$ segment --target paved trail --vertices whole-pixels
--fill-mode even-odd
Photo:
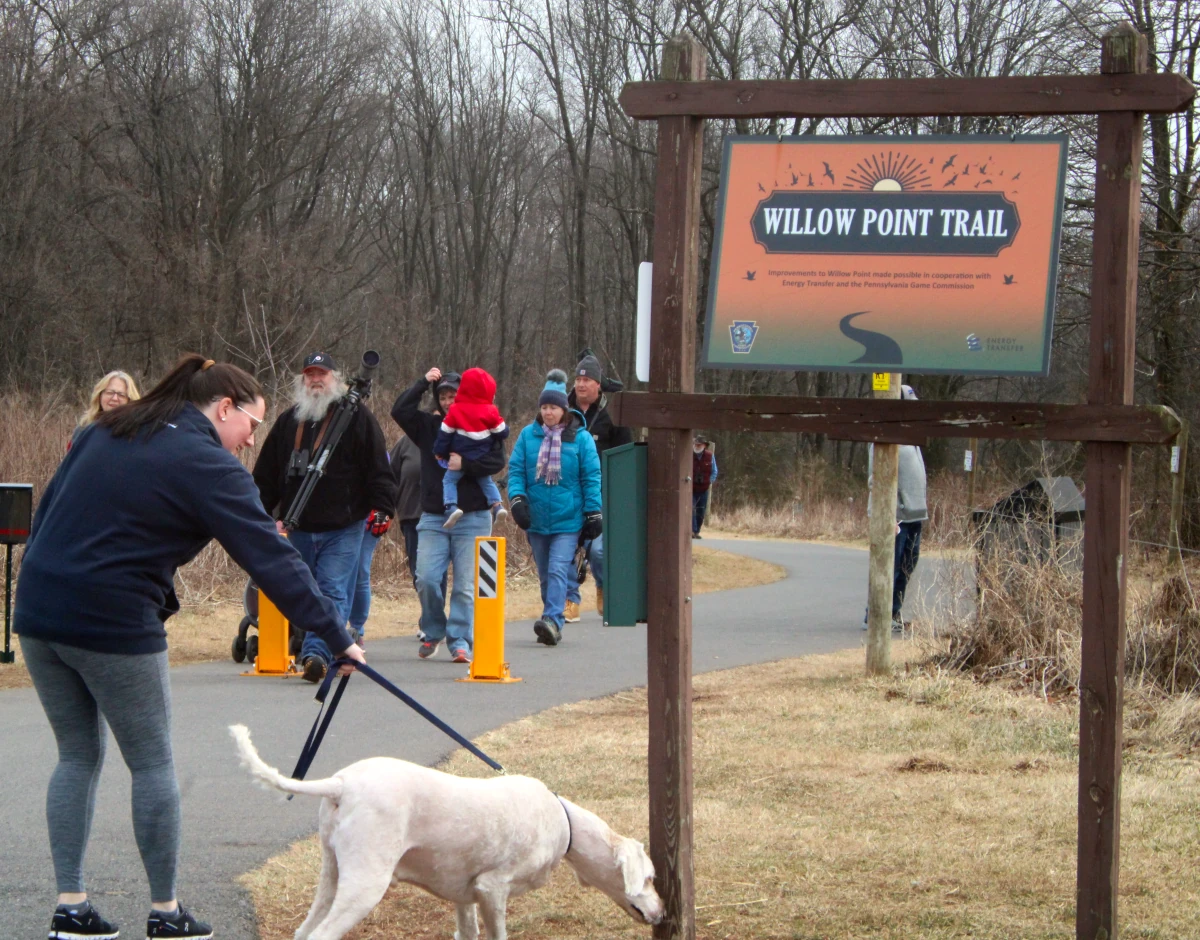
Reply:
[[[257,940],[253,909],[236,879],[294,841],[315,832],[316,801],[299,798],[288,803],[252,786],[237,762],[227,725],[247,723],[265,760],[289,773],[314,717],[313,687],[297,679],[244,679],[231,661],[173,669],[174,736],[183,803],[183,850],[179,880],[181,901],[212,923],[220,940]],[[694,616],[694,669],[701,672],[859,646],[867,577],[867,552],[805,543],[705,540],[705,545],[759,558],[785,567],[788,577],[774,584],[696,596]],[[604,629],[593,611],[568,628],[562,645],[552,650],[535,644],[529,623],[510,624],[507,656],[522,683],[504,686],[468,685],[451,681],[465,670],[448,662],[444,648],[436,661],[419,662],[413,638],[368,642],[370,664],[468,737],[554,706],[646,684],[645,627]],[[0,940],[44,939],[55,897],[44,819],[44,796],[56,751],[46,719],[31,688],[0,693]],[[432,765],[453,749],[451,741],[371,682],[352,681],[309,778],[316,779],[364,756],[390,755]],[[127,938],[140,936],[148,904],[144,875],[133,838],[129,811],[130,779],[111,739],[86,865],[89,892]],[[922,561],[920,593],[928,592],[936,562]]]

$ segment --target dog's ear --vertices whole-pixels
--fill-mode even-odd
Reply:
[[[625,894],[629,897],[637,897],[643,893],[646,876],[649,869],[648,858],[642,845],[636,839],[624,838],[617,850],[617,863],[623,877]]]

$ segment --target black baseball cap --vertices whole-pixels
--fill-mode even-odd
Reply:
[[[334,358],[327,353],[321,352],[313,352],[306,357],[303,364],[302,371],[311,367],[315,367],[331,371],[335,371],[337,367]]]
[[[448,388],[457,391],[461,385],[462,379],[461,375],[456,372],[445,372],[435,385],[435,392],[440,393],[441,390]]]

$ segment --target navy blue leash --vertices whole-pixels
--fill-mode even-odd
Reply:
[[[395,696],[489,766],[501,773],[505,773],[504,768],[470,741],[384,677],[370,666],[349,660],[340,660],[330,666],[315,698],[321,706],[292,774],[292,779],[303,780],[314,759],[349,681],[351,675],[342,676],[326,712],[326,700],[339,666],[349,664]]]

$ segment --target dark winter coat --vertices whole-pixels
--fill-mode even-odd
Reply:
[[[598,454],[602,454],[607,449],[632,442],[632,431],[626,427],[614,425],[607,409],[607,396],[603,394],[585,411],[578,406],[573,388],[567,397],[571,408],[582,413],[585,424],[595,443]]]
[[[395,483],[388,461],[387,446],[378,422],[365,405],[361,405],[327,463],[325,473],[315,487],[311,498],[299,520],[298,529],[307,532],[325,532],[344,528],[357,521],[364,521],[372,509],[394,515]],[[288,476],[288,465],[295,446],[297,420],[294,406],[279,416],[270,430],[254,467],[253,475],[266,511],[281,519],[289,510],[303,479],[302,475]],[[300,447],[311,455],[322,422],[305,422]]]
[[[189,403],[178,416],[155,433],[144,432],[133,440],[114,438],[106,427],[94,424],[86,427],[59,467],[39,501],[17,586],[14,628],[18,634],[95,651],[134,655],[166,650],[165,621],[180,608],[173,586],[176,570],[192,559],[214,538],[271,598],[290,621],[319,635],[337,653],[352,642],[333,603],[321,594],[298,551],[278,534],[273,521],[264,510],[252,478],[235,456],[225,450],[210,419]]]
[[[432,385],[423,377],[399,396],[391,411],[392,417],[419,449],[421,456],[421,507],[423,511],[440,515],[445,513],[442,486],[445,469],[438,464],[433,449],[443,418],[442,414],[420,411],[420,405],[424,395]],[[500,474],[506,463],[502,441],[493,440],[492,448],[484,457],[477,459],[463,459],[463,477],[458,484],[458,505],[464,512],[483,511],[490,505],[480,489],[476,477]]]

